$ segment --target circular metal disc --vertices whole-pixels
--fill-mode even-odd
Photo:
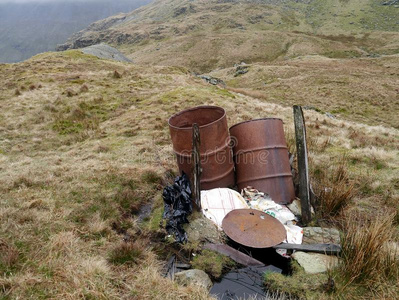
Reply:
[[[261,211],[250,209],[237,209],[228,213],[222,221],[222,227],[227,236],[236,242],[248,247],[257,248],[265,248],[272,247],[282,242],[286,237],[286,230],[281,222],[269,215]]]

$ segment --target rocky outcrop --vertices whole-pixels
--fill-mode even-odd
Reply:
[[[213,77],[208,75],[197,75],[197,77],[198,77],[213,85],[216,85],[220,84],[224,86],[225,86],[225,85],[224,81],[218,78]]]
[[[62,51],[70,49],[76,49],[86,47],[100,43],[100,42],[109,41],[110,34],[109,29],[113,26],[123,23],[127,19],[127,14],[119,14],[93,23],[85,29],[76,33],[69,38],[64,44],[57,45],[56,51]],[[120,42],[124,42],[123,38]],[[114,37],[117,39],[120,37]]]
[[[83,53],[93,55],[99,58],[112,60],[124,62],[130,62],[132,61],[125,56],[118,50],[105,44],[97,44],[99,45],[95,45],[84,48],[81,50]]]

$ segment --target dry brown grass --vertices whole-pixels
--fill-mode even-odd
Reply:
[[[317,199],[317,203],[318,207],[317,210],[323,218],[329,218],[337,216],[340,213],[348,206],[356,193],[354,184],[350,179],[347,169],[347,159],[344,155],[338,163],[324,168],[319,168],[315,171],[314,188]]]
[[[128,265],[137,264],[141,262],[144,257],[144,254],[146,250],[143,246],[142,243],[126,241],[122,241],[112,249],[107,260],[111,263],[118,265]]]
[[[358,214],[350,215],[346,217],[344,225],[344,234],[342,240],[342,256],[343,262],[339,270],[346,287],[352,283],[366,287],[372,290],[380,285],[387,290],[392,292],[398,288],[399,270],[399,258],[397,254],[397,249],[390,247],[390,243],[394,241],[394,236],[395,230],[393,224],[394,215],[385,214],[376,212],[378,215],[368,222],[364,215]],[[389,289],[390,284],[393,288]]]
[[[5,241],[0,239],[0,271],[5,268],[9,268],[13,266],[17,261],[19,256],[19,252],[16,248]]]
[[[122,78],[122,74],[116,70],[114,71],[112,76],[114,76],[112,77],[118,79]]]
[[[0,81],[10,88],[1,92],[0,111],[0,236],[18,252],[18,259],[10,266],[6,266],[0,278],[0,297],[27,299],[31,298],[70,299],[88,298],[103,299],[207,299],[207,291],[182,287],[160,276],[160,267],[170,250],[159,227],[162,213],[161,186],[176,175],[176,166],[166,121],[170,115],[182,109],[202,104],[224,106],[230,126],[244,120],[262,117],[283,117],[288,140],[293,139],[292,107],[286,107],[208,85],[178,68],[166,67],[144,67],[95,59],[72,50],[72,52],[44,54],[21,64],[1,66]],[[398,131],[389,127],[367,125],[329,118],[315,111],[304,111],[311,138],[309,152],[313,166],[322,167],[335,164],[346,150],[350,159],[347,171],[350,180],[364,180],[369,188],[361,187],[361,197],[357,193],[347,209],[368,211],[395,202],[398,189],[394,179],[398,177],[396,139]],[[145,241],[144,256],[134,264],[112,264],[108,259],[113,251],[124,240],[130,243]],[[384,136],[386,144],[378,143],[371,148],[362,143],[354,150],[350,136],[351,129],[369,136]],[[69,80],[78,76],[91,87],[88,91],[69,98],[64,92],[69,88],[78,90],[82,83]],[[152,213],[141,223],[137,220],[142,203],[156,203]],[[41,83],[44,87],[15,96],[15,81],[20,87]],[[119,80],[111,80],[114,69],[126,71]],[[37,73],[33,62],[46,63],[46,68]],[[389,195],[381,193],[392,185]]]

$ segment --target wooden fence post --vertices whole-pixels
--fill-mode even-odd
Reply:
[[[201,208],[201,186],[200,182],[201,174],[201,167],[200,144],[200,133],[198,124],[193,124],[192,130],[193,134],[192,136],[193,142],[192,160],[193,162],[193,196],[194,202],[198,210],[202,209]]]
[[[301,205],[302,219],[303,225],[307,225],[311,220],[311,214],[310,191],[310,186],[308,164],[308,158],[306,138],[306,130],[304,117],[303,112],[301,106],[296,105],[293,107],[294,113],[295,133],[296,137],[297,157],[298,164],[299,186],[299,197],[301,201]]]

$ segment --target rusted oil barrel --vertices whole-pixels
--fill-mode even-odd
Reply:
[[[239,123],[231,127],[230,131],[233,147],[234,160],[236,168],[237,185],[240,190],[248,186],[252,186],[262,192],[268,193],[275,202],[282,204],[291,203],[295,196],[293,181],[290,166],[287,146],[285,138],[282,119],[266,118]]]
[[[234,185],[234,163],[232,157],[232,151],[230,145],[230,139],[225,109],[215,106],[200,106],[182,111],[169,118],[169,125],[173,148],[177,158],[177,161],[180,172],[184,171],[191,179],[193,166],[192,159],[192,125],[196,123],[199,127],[200,133],[200,151],[202,172],[201,179],[201,189],[205,190],[220,187],[229,187]]]

